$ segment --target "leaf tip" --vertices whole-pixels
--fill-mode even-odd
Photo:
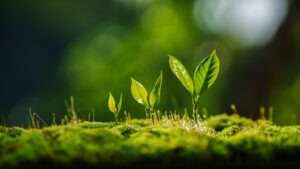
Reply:
[[[169,54],[168,56],[169,58],[170,59],[175,57],[173,56]]]
[[[214,49],[211,55],[213,56],[217,56],[217,54],[216,49]]]

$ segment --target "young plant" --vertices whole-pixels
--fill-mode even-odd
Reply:
[[[110,91],[109,93],[108,106],[110,111],[114,114],[116,126],[118,123],[118,116],[121,109],[122,103],[122,93],[121,93],[119,101],[117,107],[116,104],[115,100],[111,93]]]
[[[206,89],[210,88],[216,79],[219,71],[219,60],[217,56],[215,49],[210,55],[203,59],[199,65],[196,68],[194,72],[194,80],[190,77],[188,72],[184,66],[179,60],[174,57],[170,55],[169,56],[169,63],[171,70],[187,90],[191,93],[192,97],[193,111],[193,116],[194,120],[198,120],[197,113],[198,115],[198,110],[197,105],[199,97],[201,96]]]
[[[160,75],[156,81],[156,82],[149,96],[147,91],[142,84],[135,80],[136,79],[131,78],[132,83],[131,84],[131,90],[133,98],[140,104],[144,105],[145,107],[146,113],[149,113],[153,124],[154,124],[154,120],[155,112],[154,107],[159,104],[160,100],[160,96],[162,83],[163,76],[162,71],[161,71]]]

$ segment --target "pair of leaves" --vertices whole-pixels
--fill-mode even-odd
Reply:
[[[112,92],[109,92],[109,96],[108,105],[110,111],[116,115],[118,115],[121,109],[122,103],[122,93],[121,93],[119,101],[117,106],[116,107],[116,103],[114,98],[111,93]]]
[[[193,95],[200,96],[206,89],[210,88],[216,79],[219,71],[219,60],[217,56],[216,51],[214,50],[211,55],[210,55],[203,59],[199,65],[197,67],[194,72],[194,79],[193,79],[189,76],[188,72],[184,66],[179,60],[174,57],[169,55],[169,64],[172,71],[175,75],[180,81],[187,90]]]
[[[131,84],[131,90],[133,98],[140,104],[144,105],[147,108],[152,108],[160,102],[160,97],[162,82],[163,76],[161,71],[160,75],[156,81],[156,82],[148,98],[148,93],[144,86],[133,78],[131,78],[132,83]]]

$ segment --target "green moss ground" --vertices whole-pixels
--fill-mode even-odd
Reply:
[[[10,128],[0,127],[0,167],[33,168],[60,166],[75,168],[81,166],[100,167],[121,167],[144,166],[158,165],[159,166],[178,166],[182,165],[201,166],[217,165],[239,163],[248,163],[252,164],[256,163],[269,164],[295,165],[300,166],[300,126],[289,126],[283,127],[277,126],[268,121],[254,121],[236,116],[231,116],[223,114],[211,117],[204,122],[195,123],[189,120],[178,119],[178,120],[163,119],[154,126],[147,120],[138,120],[134,119],[126,123],[122,123],[116,126],[114,123],[90,122],[61,126],[53,126],[40,129],[25,129],[14,127]]]

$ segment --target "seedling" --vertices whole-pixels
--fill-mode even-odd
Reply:
[[[156,82],[149,96],[147,91],[143,85],[137,81],[135,79],[131,78],[132,83],[131,84],[131,90],[133,98],[140,104],[144,105],[145,107],[146,113],[149,113],[153,124],[154,124],[154,120],[155,112],[154,107],[158,105],[160,101],[160,97],[162,81],[163,77],[162,70],[160,74],[160,75],[156,81]]]
[[[114,114],[116,126],[118,122],[118,116],[121,109],[122,103],[122,93],[121,93],[119,101],[117,106],[116,107],[116,103],[114,98],[111,93],[112,92],[109,92],[109,96],[108,105],[110,111]]]
[[[194,79],[191,78],[188,72],[184,66],[179,60],[174,57],[170,55],[169,56],[169,64],[172,71],[179,80],[183,85],[191,94],[192,98],[193,110],[193,116],[194,120],[198,120],[198,110],[197,105],[199,97],[201,96],[206,89],[210,88],[216,79],[219,71],[219,60],[217,56],[215,49],[210,55],[203,59],[199,65],[196,68],[194,72]]]

